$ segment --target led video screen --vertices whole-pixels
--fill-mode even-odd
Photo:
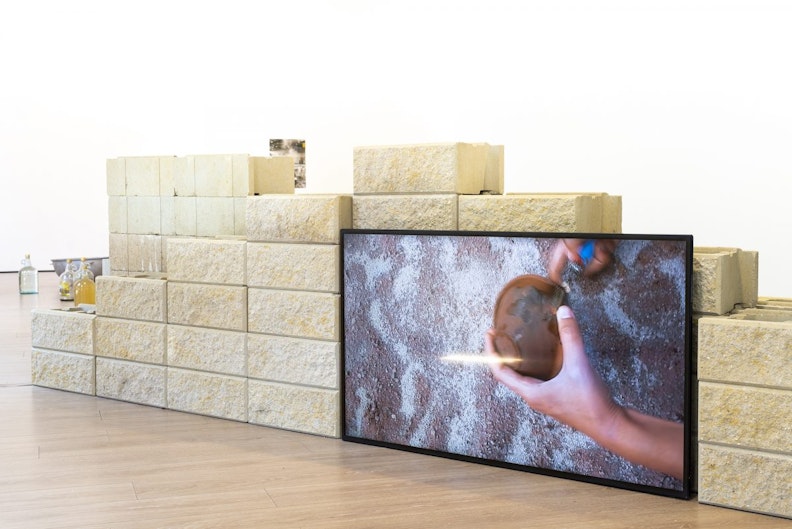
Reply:
[[[342,290],[343,320],[342,433],[343,439],[682,498],[690,496],[691,290],[693,240],[691,235],[496,233],[342,230]]]

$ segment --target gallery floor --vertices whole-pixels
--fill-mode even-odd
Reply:
[[[792,528],[788,520],[680,500],[539,475],[210,418],[32,386],[30,376],[30,309],[58,307],[55,273],[40,273],[40,295],[19,296],[16,273],[1,273],[0,278],[0,525],[3,529],[64,528],[96,529],[197,528],[437,528],[687,528]]]

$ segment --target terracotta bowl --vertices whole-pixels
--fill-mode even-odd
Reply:
[[[525,375],[548,381],[559,373],[562,363],[562,351],[556,319],[556,309],[565,302],[566,293],[562,287],[550,280],[536,275],[523,275],[515,278],[505,285],[499,294],[495,305],[493,326],[495,330],[494,343],[496,351],[505,358],[520,358],[519,362],[506,364],[516,371]]]

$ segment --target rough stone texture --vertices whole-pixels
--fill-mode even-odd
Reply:
[[[374,146],[354,147],[353,152],[353,186],[355,194],[432,193],[477,194],[486,188],[484,184],[491,149],[487,143],[439,143],[435,144],[401,145],[397,146]]]
[[[339,385],[339,360],[340,343],[300,339],[254,334],[248,334],[248,376],[252,378],[337,389]]]
[[[295,188],[294,169],[294,158],[287,156],[277,156],[275,157],[253,157],[251,160],[254,177],[254,183],[253,187],[254,193],[258,195],[275,194],[289,194],[294,193]]]
[[[246,227],[248,241],[325,243],[336,244],[340,243],[340,230],[352,227],[352,197],[340,195],[269,195],[247,198]]]
[[[162,323],[144,322],[126,319],[110,318],[99,316],[94,323],[95,330],[94,353],[98,356],[109,357],[139,362],[158,364],[164,364],[166,345],[166,325]]]
[[[704,317],[698,321],[698,380],[729,382],[792,389],[792,321],[780,322],[741,319],[726,317]]]
[[[338,294],[248,288],[248,331],[253,332],[335,341],[339,341],[340,329],[340,298]]]
[[[167,315],[169,323],[241,331],[247,331],[247,288],[242,286],[231,286],[185,283],[179,283],[167,281]]]
[[[490,145],[488,154],[483,186],[483,190],[493,194],[502,194],[504,191],[504,145]]]
[[[247,422],[247,379],[239,377],[213,374],[174,368],[167,368],[167,396],[168,408],[183,411],[239,421]]]
[[[108,197],[108,224],[110,233],[127,233],[127,198],[122,196],[111,196]]]
[[[110,196],[126,196],[125,162],[124,158],[106,159],[106,180],[107,194]]]
[[[159,170],[159,158],[155,156],[144,156],[140,157],[125,157],[126,193],[127,197],[140,196],[157,197],[160,193]]]
[[[214,237],[233,236],[235,232],[235,214],[234,209],[235,199],[232,197],[208,197],[198,196],[196,199],[196,235],[200,237]]]
[[[501,196],[493,195],[459,196],[459,208],[458,229],[464,231],[509,231],[532,232],[603,232],[603,218],[607,218],[610,228],[615,212],[604,213],[603,206],[615,207],[614,201],[604,201],[601,194],[512,194]]]
[[[717,505],[785,517],[792,518],[792,457],[788,454],[774,454],[706,444],[702,443],[699,448],[699,465],[700,473],[698,499],[701,503]],[[779,526],[785,526],[779,519]]]
[[[31,356],[31,367],[32,383],[35,385],[91,395],[95,395],[95,367],[94,356],[57,351],[34,349]]]
[[[195,195],[201,197],[229,197],[233,196],[233,172],[232,155],[227,155],[219,154],[217,155],[199,155],[193,156],[195,186]]]
[[[699,429],[699,440],[705,442],[714,442],[739,447],[792,453],[792,391],[702,382],[699,385],[700,410]]]
[[[128,271],[128,253],[127,249],[128,239],[128,235],[124,234],[116,234],[110,233],[108,241],[110,263],[112,272],[121,271],[125,272]]]
[[[353,197],[353,228],[364,229],[442,230],[457,230],[457,195],[413,195],[362,195]]]
[[[181,238],[169,238],[167,242],[167,267],[169,280],[236,285],[245,285],[246,242],[242,240],[225,240]]]
[[[159,234],[161,231],[160,219],[161,213],[160,196],[127,196],[127,223],[128,233],[133,234]]]
[[[141,273],[158,272],[162,271],[162,236],[158,235],[145,235],[127,234],[127,241],[128,271]]]
[[[162,366],[151,365],[105,358],[96,358],[96,396],[105,397],[157,407],[166,407],[166,368]]]
[[[32,342],[33,347],[92,355],[94,346],[94,321],[96,316],[78,312],[69,312],[53,309],[33,309],[31,322]]]
[[[732,311],[736,305],[754,306],[758,298],[758,253],[745,251],[736,248],[694,247],[692,299],[693,310],[700,313],[722,315]]]
[[[339,293],[340,261],[340,247],[336,245],[297,244],[279,243],[247,243],[247,285],[253,287],[332,292]]]
[[[168,328],[167,345],[167,364],[171,366],[232,375],[246,376],[246,333],[175,325],[171,324]]]
[[[249,380],[249,422],[274,427],[333,437],[339,436],[340,408],[338,391],[316,388],[304,387]]]
[[[96,311],[97,315],[137,320],[160,322],[165,322],[167,311],[166,282],[161,280],[112,276],[97,276]]]

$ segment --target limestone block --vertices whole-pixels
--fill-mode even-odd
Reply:
[[[253,332],[326,340],[338,341],[340,332],[340,298],[338,294],[249,288],[248,293],[249,312],[248,317],[248,331]]]
[[[176,156],[161,156],[159,159],[159,195],[162,197],[174,197],[176,193],[175,178],[175,172]]]
[[[246,242],[241,240],[198,239],[187,238],[168,238],[167,243],[167,267],[169,280],[190,282],[245,285]]]
[[[167,352],[168,365],[178,367],[224,374],[246,376],[246,333],[176,325],[168,325]]]
[[[340,247],[335,245],[296,244],[281,243],[247,243],[247,274],[246,285],[256,287],[331,292],[338,293],[340,289],[339,283],[340,271]]]
[[[176,197],[170,196],[160,196],[160,235],[176,235],[175,208]]]
[[[173,218],[166,221],[166,227],[170,227],[171,222],[173,226],[172,234],[184,236],[197,236],[197,197],[184,197],[178,196],[173,198]],[[171,231],[166,232],[171,234]]]
[[[593,194],[512,194],[501,196],[495,195],[459,196],[459,230],[468,231],[510,231],[533,232],[600,232],[602,227],[603,211],[603,203],[601,195]]]
[[[699,445],[699,477],[698,498],[699,502],[784,517],[792,519],[792,457],[788,454],[775,454],[714,445],[703,443]]]
[[[452,231],[457,229],[457,195],[362,195],[353,197],[353,228],[368,229],[444,230]]]
[[[110,233],[128,233],[127,218],[127,197],[119,196],[108,196],[108,225]]]
[[[128,235],[124,234],[118,234],[110,233],[108,241],[110,263],[112,271],[128,271]]]
[[[141,235],[129,234],[127,238],[128,247],[127,252],[128,261],[127,263],[129,271],[139,273],[160,272],[162,269],[162,237],[159,235]]]
[[[166,282],[158,279],[151,279],[111,276],[97,276],[96,309],[96,315],[137,320],[160,322],[165,322],[167,313]]]
[[[159,196],[129,196],[127,199],[127,232],[131,234],[159,234],[161,229],[160,220],[161,208]]]
[[[230,330],[247,331],[247,288],[242,286],[233,286],[187,283],[180,283],[167,281],[167,314],[169,323]]]
[[[603,212],[601,232],[606,233],[622,233],[622,197],[614,195],[602,194],[603,208]]]
[[[290,242],[325,243],[340,244],[340,229],[352,228],[352,197],[341,195],[301,195],[267,195],[248,198],[246,219],[247,237],[249,241]]]
[[[31,357],[31,378],[34,385],[75,392],[90,395],[95,395],[95,356],[57,351],[33,349]]]
[[[759,255],[757,251],[752,251],[740,250],[738,254],[740,271],[741,288],[741,304],[750,307],[756,306],[758,299]]]
[[[340,429],[340,404],[339,391],[249,380],[248,408],[249,422],[256,424],[338,438]]]
[[[731,311],[737,303],[741,303],[742,293],[742,287],[740,277],[740,263],[737,249],[715,248],[706,248],[694,247],[693,264],[692,307],[695,312],[720,315]]]
[[[96,396],[103,397],[159,407],[166,407],[166,368],[162,366],[152,365],[106,358],[96,358]]]
[[[195,167],[194,158],[190,156],[178,157],[173,160],[173,176],[174,190],[173,195],[180,197],[192,197],[196,196],[195,189]]]
[[[483,190],[491,194],[502,194],[504,191],[504,145],[488,145],[489,150],[488,153],[483,186]]]
[[[253,160],[248,154],[236,154],[232,156],[232,193],[234,197],[246,197],[253,194],[255,185],[254,171],[253,164]]]
[[[700,380],[729,382],[769,386],[792,389],[792,322],[749,320],[727,317],[704,317],[698,321],[698,376]]]
[[[126,196],[131,197],[141,196],[154,197],[160,195],[159,169],[159,158],[155,156],[147,156],[143,157],[129,157],[125,158],[126,189]]]
[[[247,199],[235,197],[234,200],[234,235],[239,236],[246,237],[247,233],[246,226],[246,221]]]
[[[251,159],[254,175],[254,184],[253,189],[255,195],[280,194],[293,194],[295,189],[294,180],[294,158],[287,156],[277,156],[275,157],[254,157]]]
[[[411,145],[354,147],[353,152],[353,188],[355,194],[433,193],[478,194],[484,189],[484,179],[490,147],[484,143],[439,143]]]
[[[100,316],[94,321],[95,331],[95,344],[94,351],[97,356],[109,357],[138,362],[143,362],[153,364],[164,364],[166,347],[166,324],[105,317]]]
[[[702,382],[699,385],[699,440],[738,447],[792,453],[792,390],[783,390]]]
[[[762,296],[764,297],[758,298],[757,305],[758,308],[770,308],[780,310],[792,310],[792,298],[786,298],[770,297]]]
[[[202,237],[233,236],[235,230],[234,225],[235,218],[233,197],[208,197],[198,196],[196,200],[196,236]]]
[[[33,309],[31,319],[31,343],[34,348],[52,349],[89,355],[93,355],[94,341],[94,320],[96,316],[78,312],[69,312],[53,309]]]
[[[168,408],[193,413],[240,421],[247,421],[247,379],[239,377],[213,374],[174,368],[167,368],[167,396]]]
[[[250,333],[248,337],[248,376],[252,378],[337,389],[339,384],[340,343],[334,342],[300,339],[256,334]]]
[[[126,196],[125,158],[106,159],[106,171],[107,193],[110,196]]]
[[[229,197],[233,196],[233,164],[231,155],[197,155],[192,157],[194,165],[195,193],[197,197]]]

